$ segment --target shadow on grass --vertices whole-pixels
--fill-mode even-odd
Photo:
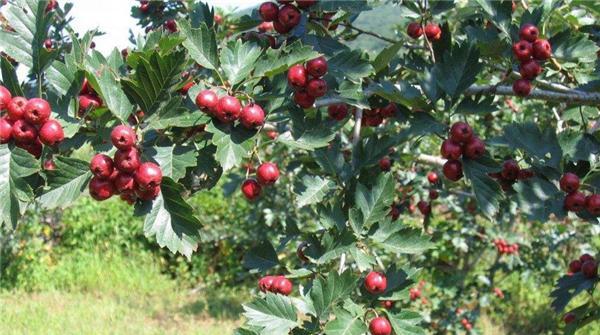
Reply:
[[[203,290],[197,294],[196,293],[197,299],[185,305],[181,308],[180,312],[184,314],[196,316],[206,315],[216,319],[239,320],[243,311],[242,303],[248,301],[249,297],[247,293],[239,293],[245,289],[241,288],[237,289],[213,290]]]

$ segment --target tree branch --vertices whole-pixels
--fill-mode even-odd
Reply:
[[[558,92],[541,89],[533,89],[529,95],[523,98],[528,99],[534,99],[559,102],[572,103],[577,103],[585,105],[589,105],[600,106],[600,93],[590,93],[572,89],[562,92]],[[490,95],[515,96],[515,95],[511,86],[478,85],[472,85],[463,92],[464,95]]]

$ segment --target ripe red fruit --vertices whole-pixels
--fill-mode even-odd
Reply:
[[[381,306],[388,310],[393,308],[394,304],[394,302],[389,300],[385,300],[381,302]]]
[[[211,90],[203,90],[195,97],[195,102],[199,109],[203,110],[207,112],[211,113],[216,109],[219,99],[216,93]]]
[[[260,277],[258,284],[259,290],[263,292],[271,291],[275,280],[277,278],[274,276],[266,276],[261,278]]]
[[[215,23],[215,24],[219,25],[223,23],[223,17],[221,15],[217,14],[215,14],[213,18]]]
[[[241,188],[243,194],[248,200],[252,201],[254,200],[260,195],[261,191],[261,187],[259,183],[254,179],[247,179],[242,183]]]
[[[528,95],[531,91],[531,84],[529,80],[525,79],[518,79],[520,80],[516,80],[513,84],[513,92],[518,96],[519,96],[523,97]]]
[[[436,172],[432,171],[431,171],[427,174],[427,178],[429,182],[429,183],[433,184],[437,183],[438,179],[438,176]]]
[[[396,114],[397,110],[397,106],[393,103],[390,103],[380,109],[380,115],[385,118],[392,117]]]
[[[505,180],[509,181],[513,181],[516,180],[519,174],[520,168],[517,162],[513,160],[506,160],[503,164],[503,168],[501,172],[501,177]]]
[[[296,2],[300,8],[305,9],[310,7],[313,5],[318,1],[316,0],[296,0]]]
[[[139,151],[135,147],[131,147],[127,149],[119,150],[115,153],[114,162],[116,167],[119,171],[128,173],[132,173],[137,170],[140,165],[140,158]]]
[[[436,200],[439,196],[439,194],[437,190],[430,190],[429,193],[429,199],[434,200]]]
[[[427,202],[422,200],[417,203],[417,206],[420,212],[425,216],[429,215],[431,212],[431,205]]]
[[[568,313],[564,315],[563,320],[566,323],[564,324],[569,324],[575,321],[576,319],[576,315],[572,313]]]
[[[256,173],[258,182],[262,185],[271,185],[275,183],[279,177],[279,170],[276,164],[269,162],[265,162],[259,166]]]
[[[159,186],[145,190],[138,188],[136,189],[135,194],[138,198],[144,201],[151,201],[155,199],[160,193],[160,186]]]
[[[421,26],[418,22],[411,22],[407,27],[407,33],[410,37],[414,39],[418,39],[423,34],[423,30]]]
[[[432,23],[430,23],[425,26],[424,31],[427,38],[428,39],[434,41],[439,40],[441,37],[442,32],[441,29],[438,24]]]
[[[327,73],[328,69],[328,65],[327,61],[324,56],[320,56],[307,62],[306,67],[307,72],[312,76],[316,78],[319,78],[323,76]]]
[[[294,28],[292,27],[288,27],[283,24],[278,20],[274,20],[276,21],[273,21],[273,27],[275,30],[277,32],[281,34],[286,34]]]
[[[220,98],[217,105],[215,112],[215,116],[222,122],[227,123],[231,123],[238,119],[241,113],[242,107],[239,100],[233,96],[226,95]]]
[[[277,19],[279,11],[279,8],[275,3],[271,2],[265,2],[260,5],[259,9],[259,13],[264,22],[271,22]]]
[[[52,49],[53,43],[51,39],[46,39],[44,42],[44,47],[47,49]]]
[[[390,212],[388,215],[391,216],[392,221],[396,221],[399,217],[401,213],[400,209],[394,204],[392,204]]]
[[[567,195],[564,200],[564,206],[566,210],[576,212],[583,211],[581,210],[585,209],[586,199],[585,195],[580,192],[576,191]]]
[[[552,48],[550,44],[547,40],[543,39],[538,39],[533,43],[532,50],[532,54],[535,59],[540,60],[545,60],[550,58],[552,54]]]
[[[330,118],[335,120],[340,121],[346,118],[348,114],[348,108],[346,104],[342,103],[338,104],[328,105],[328,114]]]
[[[572,273],[576,273],[580,271],[581,271],[582,263],[580,260],[573,260],[569,265],[569,271]]]
[[[458,159],[461,157],[462,153],[462,149],[460,145],[453,141],[449,139],[445,139],[447,140],[444,140],[441,146],[440,151],[442,157],[448,159]]]
[[[443,173],[446,178],[452,181],[457,181],[461,179],[463,177],[462,164],[460,161],[456,160],[449,160],[444,164],[443,169]]]
[[[275,292],[286,296],[290,294],[292,294],[291,293],[293,289],[293,285],[291,281],[283,276],[280,276],[275,279],[272,289],[273,288]]]
[[[177,25],[175,20],[171,19],[170,19],[165,22],[165,28],[172,33],[178,32],[177,31]]]
[[[294,93],[294,102],[301,107],[305,109],[311,108],[314,104],[315,100],[315,98],[307,93],[306,90],[299,90]]]
[[[450,131],[449,138],[456,143],[465,143],[471,140],[473,135],[473,131],[471,127],[465,122],[455,122],[451,127]]]
[[[567,172],[560,178],[559,183],[561,189],[565,192],[570,193],[574,192],[578,190],[580,186],[580,181],[579,177],[575,174],[573,173]]]
[[[101,106],[102,106],[102,101],[98,96],[94,95],[87,94],[83,94],[78,97],[79,105],[79,113],[80,117],[85,111],[89,110],[93,110]]]
[[[26,104],[24,110],[23,118],[28,122],[34,125],[41,125],[46,122],[49,118],[51,113],[51,109],[49,104],[46,100],[39,98],[31,98]]]
[[[256,104],[249,104],[244,107],[241,112],[240,117],[240,122],[244,127],[252,129],[252,128],[256,128],[260,127],[264,125],[265,119],[265,114],[263,110],[260,105]]]
[[[473,136],[470,141],[467,142],[463,148],[465,156],[470,159],[475,159],[480,158],[484,154],[486,149],[485,147],[485,143],[480,139],[476,136]]]
[[[5,87],[1,85],[0,86],[0,111],[6,109],[12,98],[12,96],[9,90]]]
[[[263,33],[271,31],[274,29],[273,24],[273,22],[263,22],[257,26],[258,31]]]
[[[539,30],[538,29],[535,25],[528,23],[523,25],[520,29],[519,34],[520,39],[528,41],[533,43],[534,41],[538,39],[539,34]]]
[[[390,171],[392,163],[392,161],[387,155],[379,160],[379,166],[381,171]]]
[[[362,122],[368,126],[372,127],[376,127],[380,125],[383,121],[383,117],[379,114],[376,114],[372,115],[364,115],[362,120],[364,120]]]
[[[598,266],[597,262],[593,260],[590,260],[586,261],[582,264],[581,271],[586,278],[594,278],[597,276]]]
[[[56,170],[56,165],[54,161],[51,158],[44,161],[43,166],[44,170],[48,171],[52,171]]]
[[[156,164],[152,162],[145,162],[140,165],[137,169],[135,173],[135,181],[139,188],[145,190],[153,189],[157,187],[161,184],[162,178],[162,171],[160,167]]]
[[[134,146],[137,140],[136,132],[130,127],[125,125],[117,125],[111,132],[111,141],[115,147],[121,150],[125,150],[130,148]]]
[[[579,259],[580,261],[580,262],[584,263],[584,262],[592,260],[591,261],[595,260],[594,259],[594,257],[589,254],[585,253],[586,254],[581,255]]]
[[[386,290],[387,286],[387,280],[386,276],[382,273],[372,271],[366,276],[364,284],[366,290],[372,294],[381,294]]]
[[[15,141],[19,143],[29,144],[34,142],[37,138],[38,134],[37,129],[26,121],[24,120],[17,120],[12,126],[12,135]]]
[[[3,144],[7,143],[11,140],[12,136],[12,126],[10,122],[5,118],[0,118],[0,143]]]
[[[191,82],[186,83],[179,91],[180,94],[185,95],[188,93],[189,89],[195,85],[195,82],[193,81],[189,81]]]
[[[516,58],[521,61],[526,61],[531,59],[533,51],[533,47],[531,43],[525,40],[521,40],[513,44],[512,50],[515,57]]]
[[[90,162],[90,171],[97,177],[105,179],[108,179],[113,173],[114,162],[109,156],[102,154],[96,154]]]
[[[24,97],[16,96],[11,99],[7,106],[7,113],[8,119],[12,120],[10,121],[15,121],[23,118],[25,105],[26,105],[28,100]]]
[[[80,90],[80,95],[86,94],[91,95],[96,95],[96,93],[92,87],[86,77],[83,80],[82,86]]]
[[[586,198],[586,208],[589,213],[595,216],[600,216],[600,195],[598,194],[594,194],[589,196]]]
[[[51,11],[57,7],[58,5],[57,1],[55,0],[49,0],[45,9],[45,11],[46,13]]]
[[[136,187],[136,185],[135,180],[133,175],[126,173],[121,173],[119,172],[113,181],[113,184],[116,190],[120,193],[130,193],[135,191]]]
[[[289,68],[287,76],[288,82],[292,87],[298,88],[306,86],[308,81],[308,77],[306,69],[302,64],[296,64]]]
[[[377,317],[373,319],[372,319],[369,325],[369,330],[371,334],[372,335],[390,335],[392,332],[392,328],[390,322],[384,317]]]
[[[51,146],[56,145],[64,139],[64,132],[62,126],[58,121],[54,120],[47,120],[39,130],[39,138],[42,143],[46,145]]]
[[[521,63],[519,68],[521,76],[525,79],[533,80],[534,79],[540,74],[541,74],[542,70],[541,66],[534,60],[529,60]]]
[[[114,188],[112,184],[109,180],[102,179],[98,177],[93,177],[89,184],[89,192],[92,197],[93,198],[98,201],[102,201],[107,199],[111,197],[114,193]]]
[[[301,18],[301,14],[297,7],[293,5],[285,5],[280,8],[278,13],[277,20],[279,22],[283,25],[288,28],[292,28],[296,26],[300,23]]]

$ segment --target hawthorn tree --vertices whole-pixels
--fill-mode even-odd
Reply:
[[[141,2],[131,9],[146,33],[131,37],[132,47],[103,55],[94,49],[93,39],[100,31],[74,32],[69,25],[71,3],[62,6],[55,1],[15,0],[3,6],[0,106],[4,115],[0,122],[0,212],[3,223],[14,229],[27,208],[61,209],[87,193],[99,201],[118,195],[132,205],[132,215],[144,217],[144,233],[171,251],[191,258],[203,239],[203,225],[185,199],[219,184],[228,192],[240,192],[254,205],[255,218],[271,228],[271,234],[251,245],[243,258],[244,266],[259,279],[255,300],[244,305],[246,322],[237,334],[416,334],[460,328],[469,331],[491,291],[497,298],[505,295],[495,284],[496,273],[529,266],[542,240],[519,235],[519,225],[543,235],[551,222],[577,222],[558,231],[568,236],[547,241],[551,249],[573,234],[591,238],[600,213],[600,181],[598,105],[597,28],[598,7],[592,2],[527,1],[289,1],[267,2],[243,16],[218,12],[199,1]],[[553,255],[566,274],[556,284],[552,305],[568,333],[598,319],[600,311],[592,299],[598,278],[595,256],[586,254],[574,261]],[[427,318],[408,307],[420,297],[426,283],[415,284],[421,266],[441,267],[440,261],[462,275]],[[393,38],[354,25],[359,14],[384,4],[400,11]],[[470,271],[491,248],[495,256],[481,284]],[[351,46],[356,37],[370,38],[386,45],[377,53]],[[449,217],[457,225],[441,227],[431,220],[436,215]],[[28,80],[20,83],[14,70],[19,66],[28,67]],[[473,297],[463,295],[471,286],[487,292]],[[431,247],[448,236],[452,246]],[[580,295],[578,307],[568,303]]]

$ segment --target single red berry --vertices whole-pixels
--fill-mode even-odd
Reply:
[[[598,266],[597,262],[593,260],[588,260],[583,263],[581,267],[581,271],[586,278],[594,278],[597,276]]]
[[[476,136],[473,136],[465,145],[463,148],[464,154],[467,158],[472,159],[477,159],[484,155],[484,154],[486,150],[485,143],[480,139]]]
[[[449,138],[456,143],[466,143],[471,140],[473,135],[473,131],[471,127],[465,122],[455,122],[451,127],[449,135]]]
[[[376,127],[380,125],[383,121],[383,117],[379,114],[374,114],[376,115],[364,115],[362,121],[365,124],[370,127]]]
[[[338,103],[340,104],[336,104],[330,105],[328,107],[328,114],[330,118],[339,121],[343,120],[347,117],[348,113],[348,109],[347,105],[343,103]]]
[[[43,166],[44,170],[48,171],[52,171],[56,170],[56,165],[52,158],[48,159],[46,159],[43,164]]]
[[[546,60],[550,58],[552,54],[552,48],[550,44],[547,40],[543,39],[538,39],[533,43],[532,50],[532,54],[534,58],[541,61]]]
[[[308,75],[305,67],[301,64],[296,64],[289,68],[287,76],[288,82],[292,87],[296,88],[305,87],[308,81]]]
[[[394,204],[392,204],[390,212],[388,215],[391,216],[392,221],[396,221],[399,217],[401,213],[399,208]]]
[[[533,47],[531,43],[525,40],[521,40],[515,43],[514,43],[512,48],[514,56],[520,61],[527,61],[531,59],[533,52]]]
[[[411,22],[407,27],[407,33],[411,38],[416,39],[417,39],[422,36],[423,32],[423,30],[421,26],[418,22]]]
[[[520,29],[519,34],[520,39],[525,40],[529,42],[534,42],[538,39],[539,35],[539,31],[537,27],[532,24],[528,23],[523,25]]]
[[[292,28],[296,26],[300,23],[301,18],[301,14],[297,7],[293,5],[285,5],[280,8],[278,14],[277,21],[284,25],[285,27]]]
[[[431,212],[431,207],[430,203],[422,200],[417,203],[417,206],[420,212],[425,216],[429,215]]]
[[[58,121],[54,120],[47,120],[40,129],[39,134],[40,141],[44,144],[49,146],[53,146],[61,142],[64,138],[64,132],[62,126]]]
[[[189,89],[195,85],[195,82],[193,81],[189,81],[191,82],[187,82],[179,91],[180,94],[185,95],[188,93]]]
[[[23,118],[28,122],[34,125],[41,125],[46,122],[49,118],[51,113],[51,109],[49,104],[46,100],[39,98],[31,98],[26,104],[24,110]]]
[[[323,76],[327,73],[328,69],[328,64],[326,59],[322,56],[321,56],[307,62],[306,67],[307,72],[312,76],[316,78],[319,78]]]
[[[262,185],[272,185],[278,180],[279,176],[279,170],[276,164],[269,162],[265,162],[259,166],[256,173],[258,182]]]
[[[459,159],[462,155],[462,150],[461,146],[457,143],[450,139],[445,139],[447,140],[444,140],[441,146],[440,151],[442,157],[448,159]]]
[[[175,20],[171,19],[170,19],[165,22],[165,27],[169,32],[173,33],[177,32],[177,25]]]
[[[560,178],[559,183],[561,189],[565,192],[570,193],[574,192],[578,190],[580,186],[580,181],[579,177],[575,174],[573,173],[567,172]]]
[[[380,115],[385,118],[387,118],[395,116],[395,115],[398,110],[396,104],[392,103],[387,104],[387,105],[380,109]]]
[[[441,37],[442,32],[440,26],[434,23],[430,23],[425,26],[424,32],[428,40],[434,41],[439,40]]]
[[[390,335],[392,332],[392,328],[390,322],[384,317],[377,317],[373,319],[372,319],[369,325],[369,330],[371,334],[372,335]]]
[[[568,313],[564,315],[563,320],[565,324],[569,324],[575,321],[576,321],[576,315],[573,313]]]
[[[247,104],[242,110],[240,116],[240,123],[245,127],[251,129],[257,128],[263,126],[265,122],[265,115],[264,111],[260,105],[256,104]]]
[[[12,96],[9,90],[5,87],[1,85],[0,86],[0,111],[5,110],[10,102],[12,98]]]
[[[102,101],[98,96],[94,95],[87,94],[83,94],[78,97],[79,107],[79,115],[82,116],[85,112],[89,110],[93,110],[101,106],[102,106]]]
[[[46,13],[51,11],[55,9],[58,5],[57,1],[55,0],[49,0],[45,9],[45,11]]]
[[[195,97],[195,102],[198,108],[202,110],[211,114],[215,111],[219,101],[219,99],[217,95],[214,91],[210,90],[203,90]]]
[[[503,167],[501,173],[501,177],[505,180],[509,181],[513,181],[517,179],[520,169],[520,168],[517,162],[513,160],[507,160],[503,163]]]
[[[131,148],[135,145],[137,141],[137,137],[135,131],[131,127],[124,125],[117,125],[111,132],[111,140],[113,145],[117,148],[121,150],[125,150]]]
[[[52,49],[53,45],[53,43],[51,39],[46,39],[44,42],[44,47],[47,49]]]
[[[220,98],[215,111],[215,115],[221,122],[226,123],[231,123],[240,118],[242,107],[239,100],[233,96],[227,95]]]
[[[600,194],[592,194],[586,198],[586,208],[589,213],[594,216],[600,216]]]
[[[581,271],[582,263],[580,260],[573,260],[569,265],[569,271],[572,273],[576,273],[580,271]]]
[[[140,165],[140,155],[138,150],[134,146],[127,149],[119,150],[115,153],[114,160],[115,165],[118,170],[122,172],[128,173],[132,173],[137,170]]]
[[[96,95],[96,93],[92,87],[86,77],[83,80],[82,86],[80,90],[80,95],[88,94],[89,95]]]
[[[439,195],[439,192],[436,190],[430,190],[429,193],[429,198],[430,200],[434,200],[438,199]]]
[[[7,143],[11,140],[12,136],[12,124],[4,117],[0,119],[0,143],[3,144]]]
[[[96,154],[90,162],[90,170],[95,176],[103,179],[107,179],[113,174],[114,164],[113,160],[109,156],[102,154]]]
[[[8,104],[7,109],[7,115],[8,119],[12,121],[16,121],[22,119],[24,115],[25,109],[25,104],[26,106],[28,100],[23,97],[17,96],[12,98]]]
[[[581,211],[585,209],[586,201],[586,199],[585,195],[581,192],[576,191],[567,195],[564,200],[564,206],[566,210],[570,211],[577,212]]]
[[[380,170],[386,172],[391,170],[392,160],[387,155],[379,160],[379,164]]]
[[[305,9],[306,9],[312,6],[317,3],[317,0],[296,0],[296,2],[300,8]]]
[[[272,31],[273,30],[274,30],[273,22],[265,22],[267,21],[263,22],[257,26],[258,31],[263,33]]]
[[[582,264],[587,261],[593,261],[595,260],[594,257],[587,253],[581,255],[579,259],[582,263]]]
[[[525,79],[517,79],[513,84],[513,92],[518,96],[524,97],[529,95],[531,91],[531,83],[529,80]]]
[[[273,21],[273,26],[274,30],[280,34],[286,34],[294,28],[292,27],[288,27],[286,26],[278,20],[274,20],[276,21]]]
[[[533,80],[534,79],[540,74],[542,73],[542,69],[540,65],[534,60],[529,60],[521,63],[519,68],[521,76],[525,79]]]
[[[437,183],[438,179],[438,174],[436,172],[432,171],[431,171],[427,174],[427,178],[429,182],[429,183],[433,184]]]
[[[393,308],[394,306],[394,302],[390,300],[385,300],[381,302],[381,306],[384,308],[389,310]]]
[[[25,150],[30,154],[34,156],[38,160],[41,156],[43,148],[42,144],[37,137],[33,142],[28,143],[16,142],[16,145],[21,148]]]
[[[113,184],[116,190],[120,193],[131,193],[135,191],[136,189],[136,185],[135,180],[133,175],[128,173],[123,173],[119,172],[113,181]]]
[[[121,54],[123,59],[126,60],[128,56],[128,50],[129,49],[125,48],[121,50]]]
[[[294,102],[299,106],[304,109],[306,109],[310,108],[314,105],[315,101],[314,97],[308,94],[306,90],[299,90],[294,93]]]
[[[252,201],[256,199],[260,194],[262,189],[259,183],[254,179],[247,179],[242,183],[241,188],[243,194],[248,200]]]
[[[16,142],[26,144],[30,144],[34,142],[37,138],[38,134],[37,129],[26,121],[24,120],[17,120],[12,126],[12,136]]]
[[[293,289],[293,285],[291,281],[283,276],[278,276],[275,280],[273,284],[273,288],[275,292],[286,296],[290,295]]]
[[[456,160],[449,160],[444,164],[443,169],[443,173],[446,178],[452,181],[457,181],[461,179],[463,177],[462,164],[460,161]]]
[[[217,14],[215,14],[213,18],[213,19],[215,23],[215,24],[220,25],[223,23],[223,17],[221,15]]]
[[[102,179],[98,177],[93,177],[89,184],[89,192],[92,197],[93,198],[98,201],[102,201],[108,199],[113,195],[115,191],[112,183],[108,180]]]
[[[265,2],[260,5],[259,9],[259,13],[264,22],[271,22],[277,19],[279,11],[279,8],[275,3],[271,2]]]
[[[372,294],[380,294],[386,291],[387,285],[387,280],[386,276],[382,273],[372,271],[366,276],[364,284],[366,290]]]
[[[157,198],[161,191],[160,186],[156,186],[156,187],[144,190],[145,189],[137,188],[135,192],[136,197],[144,201],[151,201]]]
[[[263,292],[271,291],[274,284],[274,282],[277,277],[275,276],[267,276],[260,278],[258,284],[259,290]]]
[[[161,168],[156,164],[152,162],[145,162],[140,165],[137,169],[134,176],[137,186],[141,189],[145,190],[152,189],[161,185],[162,177],[163,177]]]

